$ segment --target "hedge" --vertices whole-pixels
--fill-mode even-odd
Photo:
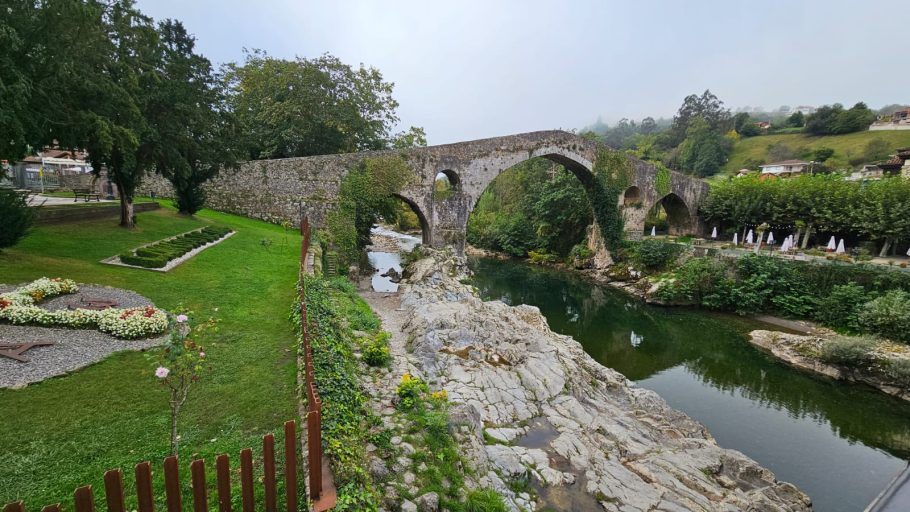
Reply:
[[[124,253],[119,256],[121,262],[125,264],[147,268],[163,268],[171,261],[195,249],[220,239],[232,231],[229,227],[217,226],[207,226],[201,229],[184,234]]]

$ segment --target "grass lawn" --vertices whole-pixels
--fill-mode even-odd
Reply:
[[[136,290],[164,308],[188,307],[198,318],[220,318],[220,330],[202,341],[211,369],[193,389],[180,417],[182,477],[187,478],[190,457],[205,457],[212,468],[215,454],[230,453],[233,467],[239,462],[239,449],[253,447],[258,465],[262,434],[273,431],[280,451],[282,423],[296,416],[294,327],[288,316],[295,293],[299,256],[299,235],[262,222],[209,211],[202,212],[195,218],[185,218],[168,207],[138,215],[138,227],[131,231],[117,227],[116,218],[39,227],[15,247],[0,253],[0,282],[15,284],[44,276],[72,278],[81,283],[94,283]],[[23,498],[30,511],[55,502],[71,503],[73,489],[79,485],[92,484],[100,509],[104,508],[102,474],[107,469],[122,467],[127,485],[127,508],[134,509],[132,468],[139,461],[152,460],[156,490],[163,492],[161,461],[169,452],[169,397],[153,376],[152,362],[143,353],[123,352],[70,375],[52,379],[17,390],[0,390],[0,505]],[[100,260],[134,247],[212,223],[225,224],[238,233],[165,274],[101,264]],[[274,241],[267,250],[260,242],[265,237]],[[234,498],[239,500],[239,487],[234,488]]]
[[[736,143],[732,154],[729,160],[721,172],[727,174],[733,174],[743,167],[747,159],[771,161],[767,157],[768,146],[778,143],[783,143],[793,149],[798,155],[822,147],[826,147],[836,150],[831,159],[832,163],[846,165],[851,157],[860,157],[869,141],[878,138],[886,141],[893,149],[910,146],[910,131],[864,131],[844,135],[826,136],[811,136],[804,134],[788,134],[770,135],[745,138]]]

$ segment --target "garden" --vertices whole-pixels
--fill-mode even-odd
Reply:
[[[104,471],[118,467],[127,472],[139,461],[152,461],[155,490],[164,490],[160,460],[172,452],[170,378],[181,376],[181,366],[194,373],[193,387],[181,406],[178,433],[181,458],[211,458],[224,452],[235,456],[242,448],[253,447],[258,459],[263,434],[272,430],[281,444],[281,423],[296,416],[294,329],[285,308],[274,306],[292,302],[299,264],[299,235],[280,226],[205,210],[192,217],[179,215],[171,206],[137,215],[137,229],[125,230],[106,220],[37,227],[16,246],[0,251],[0,274],[4,283],[0,330],[5,342],[10,328],[51,329],[75,335],[104,334],[96,343],[133,343],[156,340],[155,345],[169,344],[181,312],[193,333],[178,346],[200,348],[172,361],[159,349],[146,347],[113,353],[87,367],[17,389],[0,389],[0,410],[15,412],[2,415],[5,432],[28,432],[27,436],[5,436],[0,445],[0,502],[23,499],[32,507],[58,502],[71,509],[73,488],[87,484],[102,490]],[[225,226],[237,234],[167,273],[147,272],[99,263],[104,257],[209,226]],[[100,311],[62,308],[46,310],[54,301],[80,302],[80,293],[98,297],[105,293],[117,293],[118,306]],[[125,478],[128,509],[135,509],[135,490],[131,478]],[[36,363],[44,346],[23,354]],[[189,474],[183,474],[185,493],[189,491]],[[155,498],[163,507],[163,495]]]

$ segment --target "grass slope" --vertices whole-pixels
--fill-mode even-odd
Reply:
[[[182,217],[169,208],[138,215],[138,227],[130,232],[116,226],[116,219],[38,227],[17,246],[0,253],[0,282],[18,283],[46,276],[132,289],[148,297],[162,308],[189,307],[198,318],[219,317],[221,330],[202,341],[212,368],[191,392],[180,418],[182,477],[187,480],[190,457],[205,457],[212,468],[214,455],[227,452],[236,466],[241,448],[252,447],[258,458],[263,433],[275,431],[277,446],[282,446],[281,425],[296,416],[294,328],[287,315],[295,295],[300,235],[266,223],[209,211],[202,212],[195,218]],[[74,487],[91,483],[103,509],[103,471],[122,467],[127,484],[128,508],[134,508],[132,469],[136,462],[152,460],[157,490],[163,491],[161,461],[168,453],[169,398],[152,374],[152,363],[141,353],[127,352],[114,355],[85,369],[18,390],[0,390],[0,504],[23,498],[30,511],[55,501],[70,504]],[[101,264],[100,260],[135,247],[212,223],[230,226],[238,233],[165,274]],[[275,241],[267,250],[260,241],[266,237]],[[239,487],[233,497],[239,501]]]
[[[826,136],[811,136],[804,134],[788,134],[770,135],[745,138],[735,144],[732,155],[723,169],[722,173],[731,174],[736,172],[744,166],[744,162],[748,159],[770,161],[767,155],[769,146],[781,142],[795,150],[798,155],[809,152],[821,147],[828,147],[835,150],[831,160],[835,163],[846,166],[849,158],[863,155],[866,144],[871,140],[878,138],[883,139],[894,148],[910,146],[910,131],[863,131],[844,135]]]

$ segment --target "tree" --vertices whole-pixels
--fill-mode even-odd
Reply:
[[[221,168],[234,165],[238,154],[236,149],[233,118],[227,109],[221,81],[214,75],[210,62],[194,52],[195,41],[186,31],[180,22],[165,19],[158,27],[162,48],[162,57],[159,71],[160,85],[149,98],[146,115],[150,128],[150,135],[143,145],[142,151],[153,163],[155,170],[171,182],[176,192],[179,213],[191,215],[203,207],[205,196],[202,184],[216,175]]]
[[[733,118],[733,128],[741,137],[750,137],[760,135],[761,131],[758,127],[754,119],[746,112],[739,112]]]
[[[422,127],[412,127],[408,131],[397,133],[391,141],[391,147],[395,149],[403,149],[415,147],[425,147],[427,143],[425,131]]]
[[[659,129],[657,124],[653,117],[646,117],[640,122],[639,126],[639,130],[641,134],[646,135],[650,135],[656,133]]]
[[[33,223],[35,215],[35,209],[28,206],[27,201],[27,195],[14,190],[0,187],[0,234],[0,250],[13,246],[27,234]]]
[[[801,111],[797,111],[788,117],[786,122],[787,126],[792,127],[803,127],[805,123],[805,119],[804,115]]]
[[[769,145],[767,151],[768,158],[773,162],[777,162],[785,160],[796,158],[796,152],[789,146],[783,142],[777,142],[777,143]]]
[[[814,113],[808,116],[805,121],[805,131],[814,135],[823,135],[842,134],[865,130],[875,119],[875,114],[864,103],[860,102],[847,111],[838,103],[830,106],[826,105],[821,107]]]
[[[711,128],[707,121],[701,118],[695,118],[690,124],[686,134],[686,138],[679,148],[680,163],[683,169],[690,171],[699,176],[710,176],[717,173],[726,161],[732,146],[731,141],[719,134]]]
[[[388,146],[390,129],[398,122],[395,112],[398,104],[392,97],[393,84],[385,81],[378,69],[362,67],[355,69],[329,54],[313,59],[282,60],[271,57],[261,50],[246,53],[245,62],[227,64],[225,74],[229,89],[229,102],[237,118],[241,132],[245,134],[246,154],[252,159],[292,157],[383,149]]]
[[[888,142],[881,138],[877,137],[868,141],[864,148],[863,156],[865,163],[871,163],[886,160],[890,155],[892,148]]]
[[[822,163],[829,159],[834,153],[834,149],[826,147],[820,147],[815,149],[813,154],[816,161]]]
[[[682,105],[673,119],[668,135],[668,141],[672,146],[676,146],[688,136],[687,132],[691,123],[697,118],[701,118],[712,130],[723,133],[729,129],[730,117],[730,111],[724,107],[724,103],[707,89],[701,96],[692,94],[685,98]]]
[[[890,248],[896,240],[910,237],[910,181],[899,177],[892,177],[867,184],[863,189],[857,214],[855,218],[860,230],[874,240],[882,240],[881,258],[887,256]]]

